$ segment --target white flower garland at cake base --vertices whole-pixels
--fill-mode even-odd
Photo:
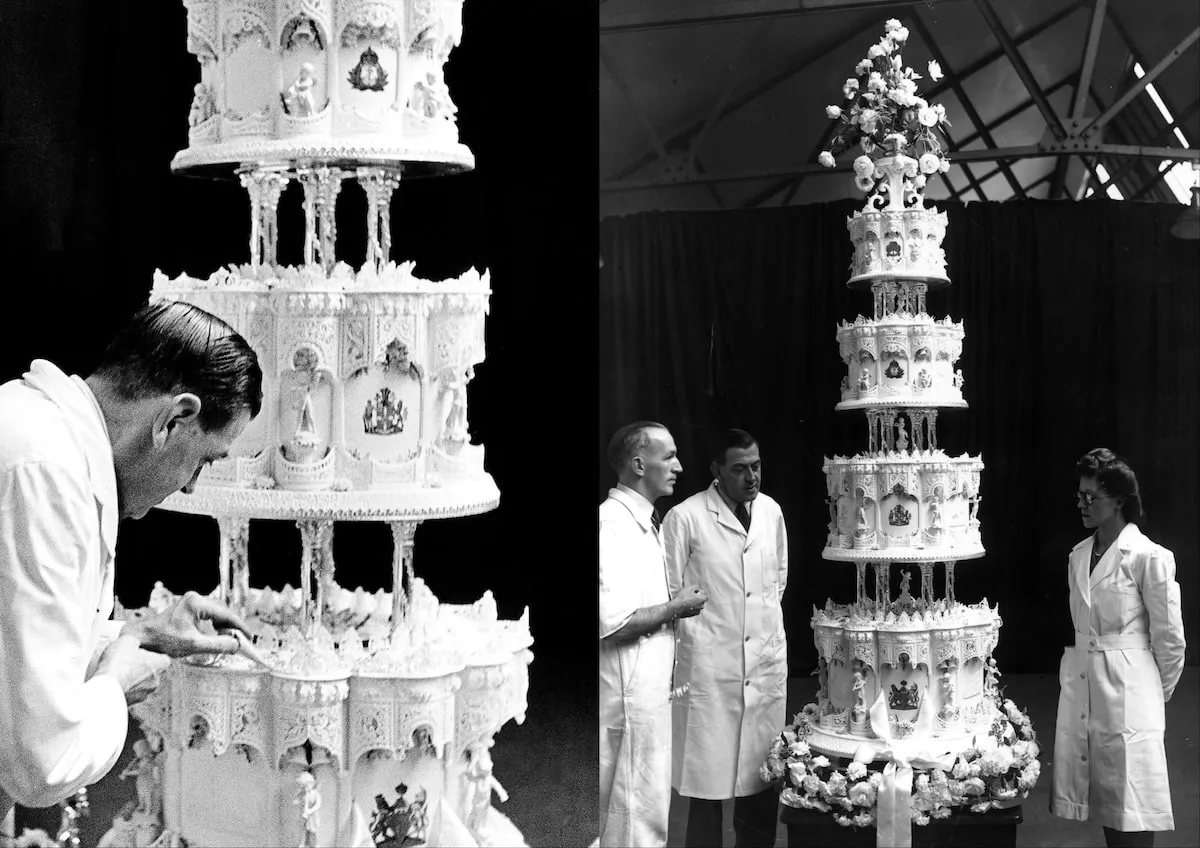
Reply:
[[[879,798],[891,786],[907,786],[903,771],[910,768],[911,792],[907,817],[913,824],[924,826],[934,819],[947,819],[955,809],[977,813],[1013,806],[1028,796],[1040,776],[1039,747],[1028,714],[1010,700],[997,696],[994,701],[1001,713],[988,732],[997,744],[984,750],[977,746],[958,754],[951,766],[929,765],[909,752],[901,752],[903,763],[893,758],[881,770],[869,769],[866,763],[854,759],[845,765],[835,764],[826,755],[814,755],[807,741],[820,710],[816,704],[808,704],[776,738],[759,774],[771,784],[782,784],[781,803],[796,808],[831,812],[839,825],[861,827],[880,825],[878,845],[911,845],[911,830],[894,831],[896,809],[886,810],[889,800]],[[880,818],[890,812],[891,826]],[[873,716],[874,727],[887,726]],[[895,754],[895,742],[889,746]]]

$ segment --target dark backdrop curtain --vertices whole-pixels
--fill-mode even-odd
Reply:
[[[1138,473],[1147,515],[1141,529],[1177,554],[1190,664],[1196,662],[1197,578],[1200,460],[1196,449],[1200,352],[1200,250],[1167,234],[1181,207],[1103,201],[1082,203],[1024,201],[1001,204],[944,204],[951,223],[944,243],[952,286],[928,297],[929,312],[966,323],[962,368],[969,410],[944,410],[938,420],[939,445],[950,454],[983,454],[981,519],[986,556],[956,568],[956,594],[961,600],[998,602],[1005,625],[996,655],[1003,668],[1018,672],[1052,672],[1071,634],[1065,569],[1068,550],[1086,535],[1074,502],[1076,458],[1093,447],[1107,446],[1124,455]],[[674,432],[685,471],[674,498],[658,502],[662,510],[709,483],[707,437],[718,428],[741,426],[758,437],[764,460],[764,489],[781,503],[789,528],[791,573],[785,606],[793,674],[805,674],[817,664],[808,624],[813,604],[853,599],[853,566],[821,560],[828,516],[822,458],[866,451],[867,431],[862,413],[835,413],[844,366],[837,355],[836,324],[871,311],[870,296],[846,289],[851,250],[845,220],[861,203],[846,201],[805,207],[692,213],[649,213],[605,220],[601,226],[599,456],[616,426],[640,418],[658,419]],[[599,496],[611,485],[612,475],[601,459]]]

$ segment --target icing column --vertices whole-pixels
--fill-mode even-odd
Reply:
[[[382,168],[359,167],[355,173],[366,194],[368,202],[366,264],[380,268],[390,259],[391,251],[390,226],[390,200],[400,181],[399,174],[391,173]]]
[[[277,238],[277,212],[279,199],[287,183],[287,177],[276,172],[255,170],[239,172],[239,181],[248,193],[251,209],[250,263],[257,270],[261,264],[272,265],[276,264]]]
[[[321,264],[328,274],[336,260],[335,253],[336,231],[335,213],[336,201],[344,174],[336,168],[320,167],[298,169],[297,175],[304,192],[304,208],[306,224],[304,246],[304,261],[306,265]]]
[[[416,521],[391,522],[394,543],[393,562],[393,583],[392,588],[393,604],[390,633],[394,635],[403,620],[407,620],[411,589],[414,577],[414,568],[413,564],[415,531],[420,522]]]
[[[298,520],[297,525],[301,533],[302,545],[301,581],[303,633],[310,639],[320,627],[326,584],[332,581],[333,564],[331,553],[333,523],[330,519],[316,520]],[[315,570],[317,576],[315,598],[312,577]]]
[[[239,610],[244,609],[249,593],[248,549],[249,519],[239,517],[217,516],[220,539],[220,601]]]

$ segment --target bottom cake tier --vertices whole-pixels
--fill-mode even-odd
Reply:
[[[499,621],[490,593],[469,607],[439,604],[418,577],[404,619],[398,623],[376,617],[391,604],[360,604],[358,614],[341,606],[342,615],[312,623],[305,634],[290,620],[288,603],[246,610],[255,650],[266,666],[240,654],[211,659],[175,661],[153,697],[131,709],[146,734],[126,772],[138,779],[137,803],[125,812],[128,826],[139,831],[139,843],[227,846],[441,846],[525,845],[518,828],[492,808],[508,796],[496,777],[490,751],[496,733],[510,720],[525,721],[531,641],[526,613],[519,621]],[[152,597],[152,609],[171,603],[174,598],[159,585]],[[258,600],[276,594],[252,589]],[[355,621],[370,605],[372,614]],[[146,610],[125,613],[136,618]]]

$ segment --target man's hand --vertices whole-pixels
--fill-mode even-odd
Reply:
[[[703,588],[694,586],[685,586],[670,600],[676,616],[680,618],[692,617],[700,613],[709,598]]]
[[[127,624],[121,633],[135,639],[140,648],[172,657],[181,657],[199,653],[236,653],[239,648],[239,640],[233,635],[218,635],[215,628],[239,630],[250,640],[250,634],[241,618],[224,605],[190,591],[169,608],[158,614]]]
[[[127,705],[131,706],[144,700],[158,687],[160,675],[169,667],[169,658],[139,648],[135,637],[123,634],[118,639],[106,646],[99,658],[94,675],[106,674],[115,678],[125,694]]]

